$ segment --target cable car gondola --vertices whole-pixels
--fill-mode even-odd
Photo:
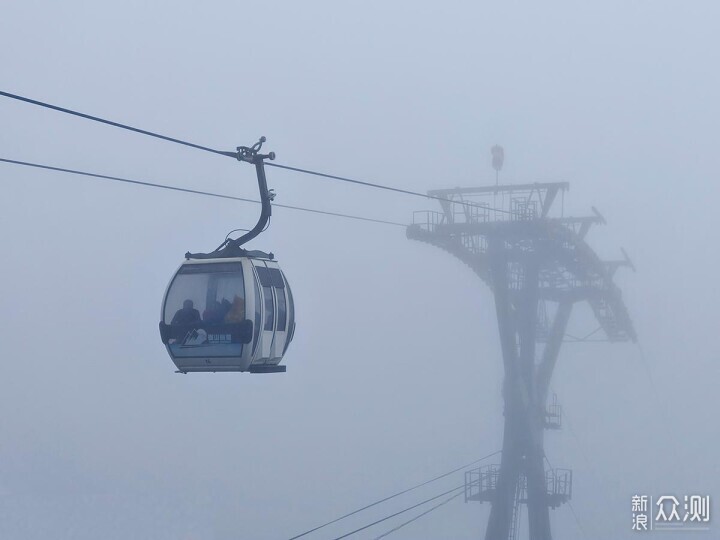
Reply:
[[[274,153],[258,154],[265,137],[251,147],[238,147],[237,160],[253,163],[256,169],[262,204],[261,216],[254,228],[235,240],[228,238],[212,253],[186,253],[185,258],[168,285],[162,305],[160,328],[161,339],[179,372],[236,372],[269,373],[286,371],[286,367],[279,364],[292,340],[295,328],[294,303],[289,284],[272,253],[242,249],[242,245],[254,238],[266,228],[271,214],[271,202],[274,196],[268,189],[264,168],[264,159],[274,159]]]

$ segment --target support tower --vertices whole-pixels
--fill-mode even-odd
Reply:
[[[624,251],[622,260],[603,262],[584,240],[592,225],[605,222],[603,218],[593,207],[593,215],[582,217],[564,217],[564,208],[557,210],[557,199],[563,199],[569,184],[563,182],[431,190],[428,195],[441,199],[441,211],[415,211],[413,224],[406,229],[408,238],[425,242],[443,249],[467,264],[491,289],[494,296],[504,367],[504,431],[501,463],[466,472],[466,500],[486,501],[492,505],[485,540],[513,540],[517,539],[520,504],[527,504],[529,536],[530,540],[551,540],[549,510],[569,500],[572,494],[572,471],[545,468],[544,429],[560,427],[560,408],[555,399],[547,409],[549,385],[562,342],[572,340],[636,341],[636,335],[619,289],[613,282],[614,273],[621,266],[633,266]],[[574,304],[588,302],[599,327],[584,338],[571,338],[565,333]]]

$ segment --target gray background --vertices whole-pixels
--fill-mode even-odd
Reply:
[[[553,385],[566,411],[566,430],[547,434],[547,454],[554,466],[574,468],[574,506],[581,529],[567,506],[551,513],[556,538],[630,538],[630,497],[634,494],[720,494],[718,406],[718,233],[720,204],[718,134],[720,77],[717,3],[709,1],[497,2],[41,2],[4,0],[0,20],[1,89],[228,150],[266,134],[279,162],[373,180],[412,190],[493,183],[489,147],[498,141],[506,148],[505,182],[568,180],[565,213],[584,216],[594,204],[609,222],[593,230],[589,241],[608,259],[626,247],[639,272],[618,274],[647,358],[647,370],[635,345],[565,345]],[[1,164],[0,228],[3,270],[0,282],[0,537],[11,539],[281,539],[501,448],[501,364],[492,297],[470,270],[438,249],[406,240],[403,229],[277,209],[270,229],[251,247],[275,251],[295,291],[298,327],[283,376],[175,375],[157,333],[161,296],[184,251],[213,249],[229,229],[253,225],[258,206],[116,184]],[[255,198],[254,171],[232,161],[4,99],[0,101],[0,156]],[[407,222],[415,209],[435,209],[433,203],[271,169],[269,179],[281,202]],[[456,501],[397,533],[394,538],[479,538],[484,532],[489,506]],[[462,483],[456,475],[308,538],[329,538]],[[396,523],[387,522],[358,536],[370,539]],[[685,538],[659,531],[646,536]]]

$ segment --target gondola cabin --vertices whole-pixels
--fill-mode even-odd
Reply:
[[[167,288],[162,307],[160,327],[161,338],[179,372],[247,372],[260,373],[285,372],[285,366],[279,365],[293,337],[295,325],[293,297],[288,283],[277,262],[269,255],[186,260],[182,263]]]

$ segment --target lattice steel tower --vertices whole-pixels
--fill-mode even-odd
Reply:
[[[429,195],[441,198],[442,212],[427,211],[415,212],[413,224],[406,229],[408,238],[422,241],[443,249],[467,264],[491,289],[494,296],[504,367],[504,432],[501,464],[488,466],[466,473],[466,500],[490,501],[491,509],[485,540],[513,540],[517,539],[520,504],[527,504],[529,536],[530,540],[551,540],[549,509],[568,501],[572,494],[572,474],[570,470],[545,468],[544,429],[560,427],[560,409],[556,399],[547,407],[549,384],[562,343],[567,340],[566,329],[574,304],[587,301],[599,325],[592,341],[603,332],[607,341],[636,341],[636,335],[619,289],[613,282],[614,273],[621,266],[633,267],[623,250],[624,260],[602,261],[584,240],[591,226],[605,221],[596,210],[589,217],[564,217],[563,212],[550,209],[568,187],[568,183],[535,183],[531,184],[432,190]]]

